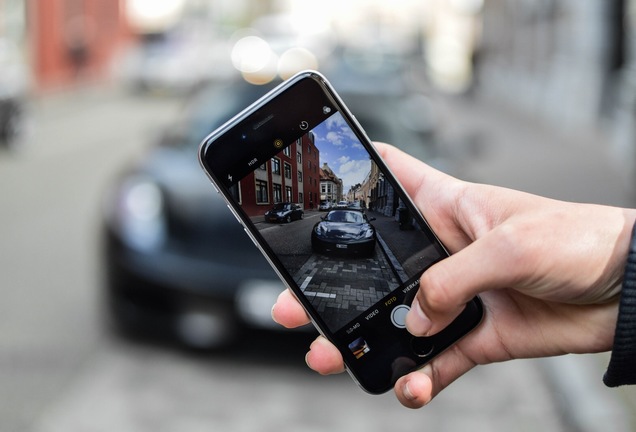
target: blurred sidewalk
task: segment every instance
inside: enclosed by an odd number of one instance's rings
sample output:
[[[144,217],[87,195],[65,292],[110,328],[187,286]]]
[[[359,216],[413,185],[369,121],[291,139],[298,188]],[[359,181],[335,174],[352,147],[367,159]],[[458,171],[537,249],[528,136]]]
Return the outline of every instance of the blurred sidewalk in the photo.
[[[513,107],[477,96],[469,98],[448,98],[439,100],[441,127],[440,138],[442,157],[449,159],[448,172],[465,180],[498,185],[563,200],[629,207],[634,207],[636,195],[631,185],[626,184],[626,178],[612,163],[606,138],[596,130],[581,130],[549,124],[522,113]],[[601,381],[609,356],[601,355],[567,356],[537,360],[560,404],[559,408],[567,422],[577,431],[596,431],[601,430],[632,431],[636,424],[636,393],[629,387],[618,390],[606,388]]]

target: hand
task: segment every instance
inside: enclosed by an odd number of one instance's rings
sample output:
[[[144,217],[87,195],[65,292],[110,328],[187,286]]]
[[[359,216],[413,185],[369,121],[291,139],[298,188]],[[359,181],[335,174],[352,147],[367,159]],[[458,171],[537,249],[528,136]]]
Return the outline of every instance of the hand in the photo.
[[[617,316],[618,295],[632,227],[636,218],[636,210],[593,205],[568,203],[497,187],[463,182],[440,172],[388,145],[377,143],[377,148],[434,230],[453,255],[429,268],[421,277],[420,289],[406,319],[407,329],[416,336],[433,335],[451,322],[473,296],[479,294],[484,302],[485,312],[484,322],[474,331],[420,370],[400,378],[395,385],[396,396],[404,406],[415,408],[425,405],[444,388],[476,365],[513,359],[605,351],[611,348]],[[311,346],[306,361],[311,368],[323,374],[339,373],[344,370],[342,358],[336,347],[320,336]],[[288,291],[281,294],[272,311],[275,321],[287,327],[296,327],[309,321],[302,307]]]

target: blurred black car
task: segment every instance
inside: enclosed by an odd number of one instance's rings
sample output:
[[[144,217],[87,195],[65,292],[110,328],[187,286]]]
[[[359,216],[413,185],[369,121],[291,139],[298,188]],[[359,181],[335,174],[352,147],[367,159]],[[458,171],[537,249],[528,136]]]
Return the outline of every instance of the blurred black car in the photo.
[[[106,296],[111,319],[124,334],[149,335],[172,338],[194,347],[213,348],[235,341],[243,328],[279,329],[271,320],[271,307],[284,286],[213,188],[198,164],[198,145],[205,136],[275,85],[255,86],[238,79],[225,85],[210,85],[190,97],[183,114],[140,159],[123,171],[107,193],[104,205],[103,264]],[[395,108],[412,96],[409,92],[377,93],[377,81],[365,91],[355,79],[356,88],[349,92],[347,85],[339,85],[340,73],[326,74],[372,138],[394,143],[420,158],[430,154],[426,139],[412,128],[403,127],[400,111]],[[395,75],[386,79],[400,79]]]
[[[23,119],[23,104],[20,99],[10,98],[0,98],[0,144],[8,148],[14,147],[20,136]]]
[[[270,87],[249,85],[243,81],[231,85],[207,88],[189,102],[181,119],[162,136],[159,142],[138,161],[122,173],[106,196],[104,211],[104,254],[105,284],[110,315],[117,328],[125,334],[168,336],[193,347],[214,348],[234,341],[243,327],[275,328],[271,318],[271,306],[284,287],[260,252],[252,243],[204,174],[198,163],[198,145],[206,135],[267,91]]]
[[[264,214],[264,218],[266,222],[282,222],[289,223],[295,220],[303,219],[304,215],[304,211],[298,204],[290,203],[277,203],[269,210]]]
[[[376,218],[368,218],[361,210],[341,209],[336,209],[330,211],[322,220],[315,225],[312,230],[311,239],[312,250],[317,253],[335,253],[347,255],[369,257],[374,255],[377,238],[375,228],[370,222]]]
[[[8,40],[0,37],[0,147],[11,149],[16,149],[25,137],[27,122],[27,96],[30,83],[27,65],[16,45]]]

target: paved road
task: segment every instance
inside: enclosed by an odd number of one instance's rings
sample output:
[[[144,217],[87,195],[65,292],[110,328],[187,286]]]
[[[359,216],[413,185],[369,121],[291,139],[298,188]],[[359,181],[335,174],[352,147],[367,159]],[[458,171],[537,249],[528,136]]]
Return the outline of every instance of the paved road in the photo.
[[[96,253],[100,198],[109,180],[125,161],[138,154],[159,126],[175,115],[179,101],[156,98],[134,98],[116,89],[100,88],[50,96],[37,101],[34,112],[37,133],[22,154],[0,154],[0,287],[3,299],[0,303],[0,430],[45,432],[122,431],[311,431],[328,430],[373,431],[431,430],[440,431],[571,431],[563,421],[560,401],[538,361],[524,361],[478,368],[456,382],[425,410],[407,411],[389,394],[377,397],[363,394],[347,376],[320,377],[311,373],[303,365],[305,338],[255,334],[230,352],[216,355],[195,355],[169,347],[130,343],[113,338],[102,326],[99,281],[99,262]]]
[[[421,269],[431,262],[426,249],[421,250],[423,238],[416,230],[402,231],[395,219],[372,212],[367,213],[376,229],[377,239],[372,256],[362,256],[346,251],[319,253],[312,251],[311,240],[312,227],[326,214],[307,210],[304,219],[287,224],[278,224],[274,225],[263,222],[257,223],[259,231],[286,267],[299,287],[332,330],[337,331],[382,299],[410,278],[401,264],[407,265],[407,269],[416,265]],[[397,256],[402,256],[402,262],[398,261]]]

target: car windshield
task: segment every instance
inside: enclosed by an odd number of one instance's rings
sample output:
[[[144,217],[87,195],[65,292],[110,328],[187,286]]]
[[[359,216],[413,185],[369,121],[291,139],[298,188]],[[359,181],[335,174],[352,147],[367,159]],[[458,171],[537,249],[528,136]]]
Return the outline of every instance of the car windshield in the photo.
[[[364,223],[364,219],[361,213],[352,211],[332,211],[326,216],[325,220],[329,222],[335,222],[358,223]]]
[[[290,209],[291,205],[289,204],[278,203],[280,204],[274,204],[273,209],[275,211],[279,211],[286,210]]]

